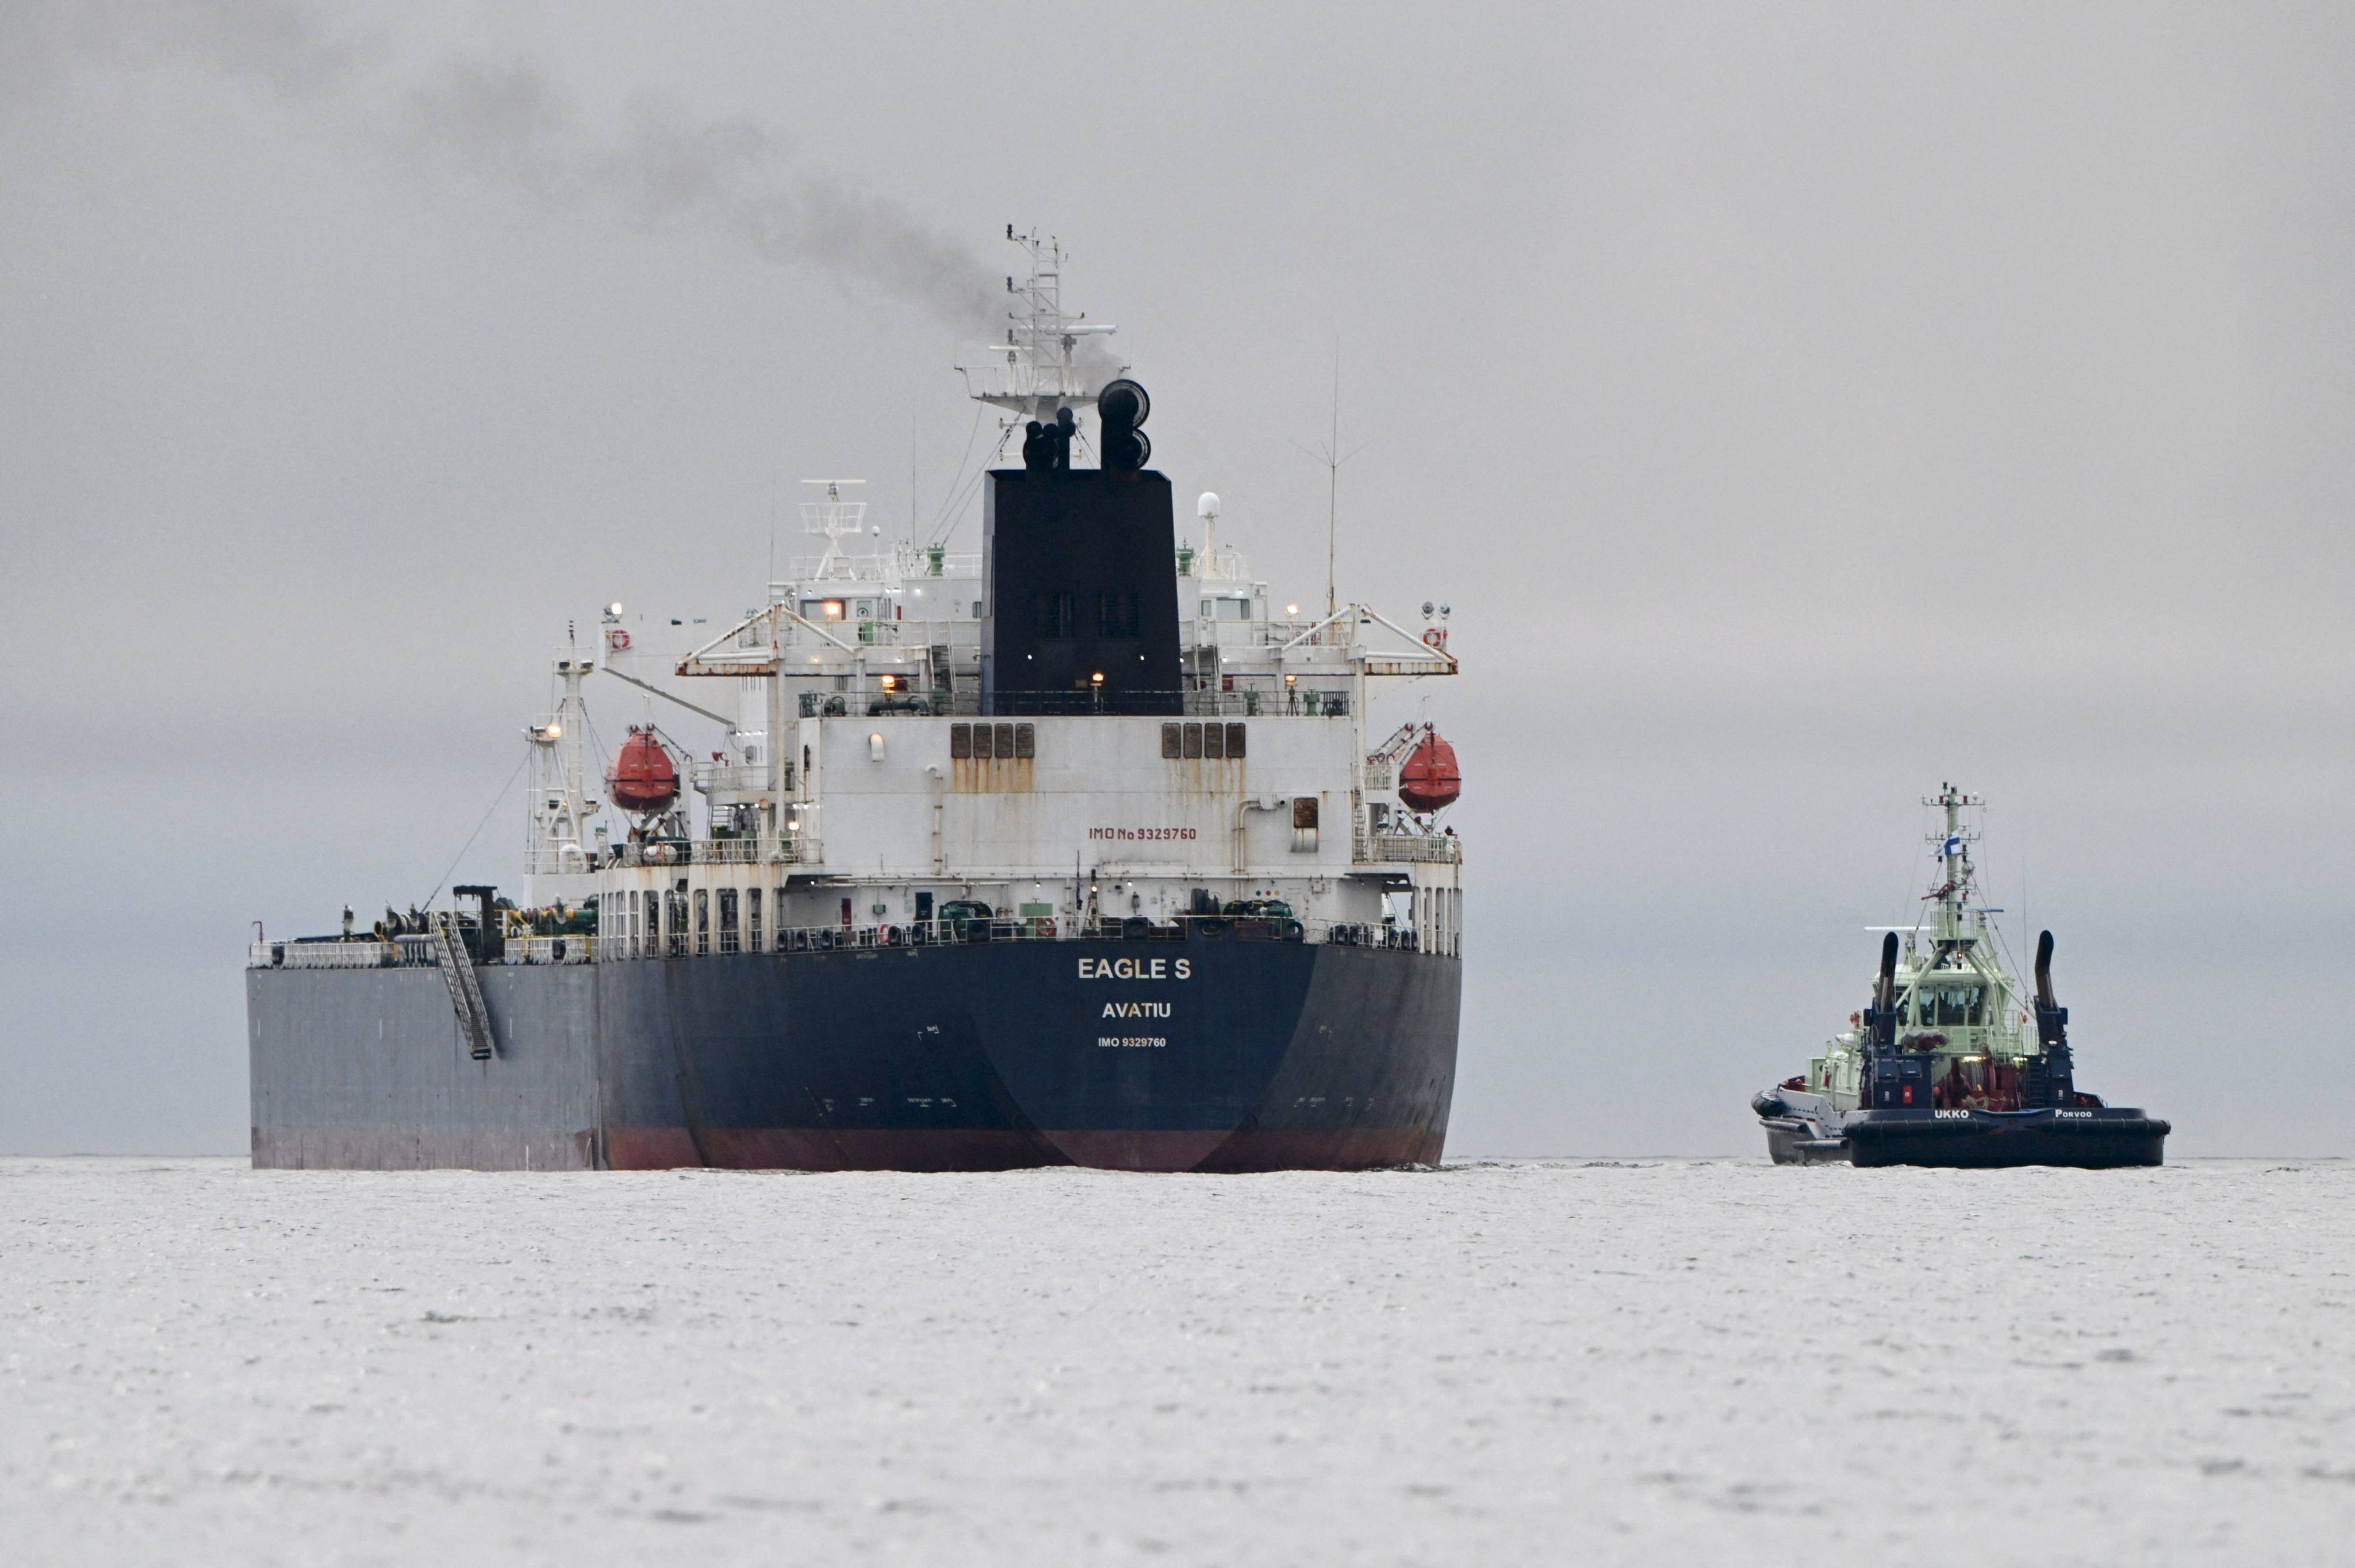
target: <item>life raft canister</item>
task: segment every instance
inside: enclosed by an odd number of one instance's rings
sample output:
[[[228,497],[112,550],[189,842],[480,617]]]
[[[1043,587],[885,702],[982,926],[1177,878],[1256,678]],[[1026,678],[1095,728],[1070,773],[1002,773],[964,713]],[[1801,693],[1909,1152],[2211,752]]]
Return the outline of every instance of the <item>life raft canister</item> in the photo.
[[[1410,753],[1399,773],[1399,797],[1414,811],[1433,812],[1455,802],[1461,794],[1461,783],[1456,756],[1450,744],[1430,731]]]

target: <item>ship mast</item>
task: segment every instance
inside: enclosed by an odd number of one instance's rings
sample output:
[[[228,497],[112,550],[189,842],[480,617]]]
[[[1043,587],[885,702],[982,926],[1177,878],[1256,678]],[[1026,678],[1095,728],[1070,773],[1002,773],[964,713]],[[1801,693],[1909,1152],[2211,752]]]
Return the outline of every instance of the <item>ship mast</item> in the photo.
[[[1977,831],[1963,826],[1964,808],[1983,805],[1983,800],[1946,783],[1938,796],[1923,798],[1923,805],[1944,809],[1944,833],[1931,835],[1942,869],[1939,885],[1924,898],[1939,901],[1934,951],[1949,953],[1972,941],[1965,931],[1965,918],[1975,876],[1968,846],[1981,836]]]
[[[969,397],[1015,414],[1007,430],[1026,420],[1052,422],[1060,408],[1080,409],[1093,402],[1099,388],[1079,358],[1080,339],[1092,336],[1107,336],[1118,330],[1115,325],[1086,322],[1084,314],[1065,312],[1060,286],[1065,258],[1058,240],[1032,232],[1018,234],[1009,223],[1006,238],[1024,250],[1028,259],[1027,277],[1007,276],[1007,290],[1014,303],[1006,315],[1005,341],[967,351],[958,368],[965,377]]]
[[[841,493],[842,486],[864,485],[864,479],[805,479],[803,485],[825,487],[825,500],[801,503],[805,531],[826,539],[824,554],[810,580],[816,582],[856,580],[858,574],[842,546],[843,539],[863,538],[866,532],[865,518],[868,502],[844,499]]]
[[[534,892],[584,898],[591,889],[588,837],[600,803],[588,797],[585,773],[586,711],[581,687],[596,662],[580,651],[575,635],[568,628],[568,644],[558,651],[550,663],[563,690],[554,713],[547,721],[526,729],[534,762],[530,805],[531,837],[525,869],[534,878]]]

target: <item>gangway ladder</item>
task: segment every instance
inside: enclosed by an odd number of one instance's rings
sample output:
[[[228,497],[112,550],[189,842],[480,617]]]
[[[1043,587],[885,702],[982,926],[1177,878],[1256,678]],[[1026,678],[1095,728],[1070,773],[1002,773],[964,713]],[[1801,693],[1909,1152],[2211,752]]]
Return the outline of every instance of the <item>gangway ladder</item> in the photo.
[[[454,912],[438,912],[433,915],[431,927],[440,967],[447,985],[463,1037],[474,1060],[489,1060],[496,1053],[485,1002],[471,959],[460,939]]]

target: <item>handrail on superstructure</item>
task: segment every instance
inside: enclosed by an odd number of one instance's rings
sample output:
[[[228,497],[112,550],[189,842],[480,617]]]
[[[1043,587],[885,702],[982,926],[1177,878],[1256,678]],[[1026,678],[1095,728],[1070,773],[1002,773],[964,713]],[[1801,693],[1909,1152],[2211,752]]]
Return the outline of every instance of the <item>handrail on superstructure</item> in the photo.
[[[1274,649],[1279,656],[1311,641],[1325,628],[1354,619],[1380,624],[1408,641],[1419,653],[1417,656],[1430,657],[1439,661],[1438,667],[1420,673],[1437,675],[1455,675],[1459,661],[1444,648],[1429,644],[1363,603],[1354,603],[1316,622]],[[1395,672],[1368,670],[1371,674],[1391,674]],[[1364,650],[1370,659],[1373,650]]]
[[[674,672],[684,678],[703,676],[742,676],[747,670],[738,667],[692,669],[688,667],[726,642],[751,628],[756,623],[768,622],[771,635],[769,657],[757,662],[764,671],[779,664],[781,645],[774,635],[779,617],[799,624],[847,653],[858,656],[862,650],[860,645],[847,642],[818,623],[812,622],[780,601],[752,613],[703,645],[681,657]]]

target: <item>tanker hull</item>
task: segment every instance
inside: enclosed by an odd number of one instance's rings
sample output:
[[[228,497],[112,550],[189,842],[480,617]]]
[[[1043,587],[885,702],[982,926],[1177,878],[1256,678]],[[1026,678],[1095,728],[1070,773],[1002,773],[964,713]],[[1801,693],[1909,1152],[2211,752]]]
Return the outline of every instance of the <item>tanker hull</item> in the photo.
[[[1226,938],[1177,942],[1003,942],[480,969],[500,1050],[488,1062],[467,1058],[438,974],[427,969],[251,972],[257,1166],[989,1170],[1063,1164],[1139,1170],[1348,1169],[1437,1161],[1443,1147],[1455,1072],[1460,963],[1401,949]]]

